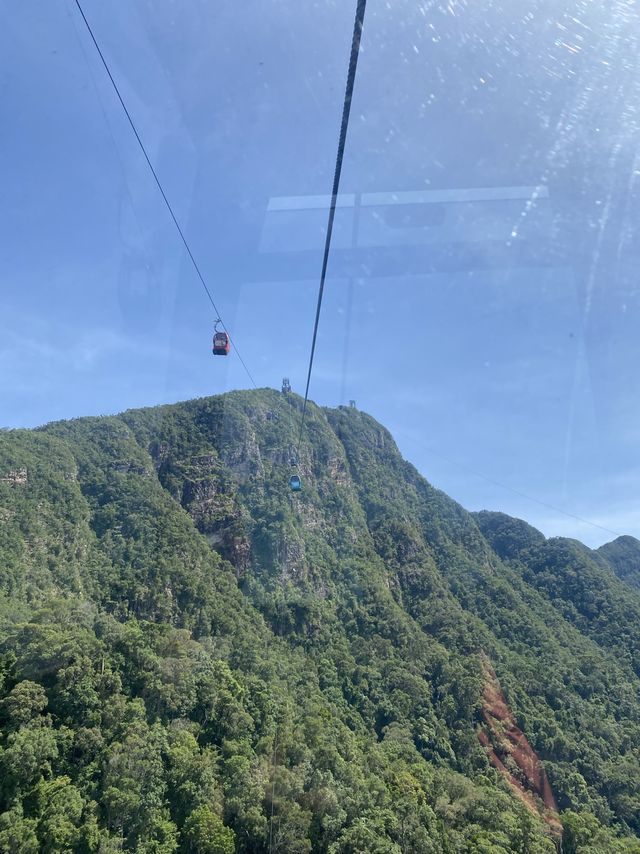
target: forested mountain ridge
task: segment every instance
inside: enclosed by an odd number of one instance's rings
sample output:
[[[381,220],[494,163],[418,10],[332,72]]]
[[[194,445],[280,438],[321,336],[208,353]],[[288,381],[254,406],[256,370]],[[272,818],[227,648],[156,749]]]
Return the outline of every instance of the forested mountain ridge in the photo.
[[[565,540],[550,540],[518,520],[494,513],[470,514],[433,487],[402,459],[389,433],[369,416],[354,410],[311,408],[299,461],[304,490],[296,496],[287,488],[302,403],[298,397],[261,389],[166,406],[0,434],[0,851],[281,852],[554,852],[562,832],[564,852],[640,852],[640,594],[614,576],[606,555]],[[507,730],[522,733],[557,802],[563,829],[545,807],[508,743]],[[488,667],[506,707],[488,714]]]
[[[635,588],[640,590],[640,541],[630,536],[621,536],[613,541],[602,546],[597,550],[600,556],[606,560],[617,576]]]

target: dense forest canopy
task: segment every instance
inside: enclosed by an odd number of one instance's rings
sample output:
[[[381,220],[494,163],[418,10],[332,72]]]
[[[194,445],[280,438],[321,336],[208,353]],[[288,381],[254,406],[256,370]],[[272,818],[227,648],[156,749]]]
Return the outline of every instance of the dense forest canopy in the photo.
[[[548,539],[523,522],[495,512],[467,513],[403,460],[387,430],[356,409],[311,409],[298,463],[304,490],[296,495],[287,488],[302,402],[296,395],[259,390],[0,434],[0,852],[271,852],[351,854],[505,854],[640,852],[640,543],[625,537],[594,552],[573,540]]]

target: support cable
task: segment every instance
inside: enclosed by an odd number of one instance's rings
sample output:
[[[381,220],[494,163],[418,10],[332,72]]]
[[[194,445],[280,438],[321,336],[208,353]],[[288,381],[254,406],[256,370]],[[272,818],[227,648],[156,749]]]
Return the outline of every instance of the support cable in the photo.
[[[307,409],[309,390],[313,366],[322,303],[330,250],[345,147],[361,40],[366,4],[366,0],[357,0],[357,4],[343,109],[331,198],[316,310],[308,368],[305,392],[296,455],[296,464],[298,464],[301,444]]]
[[[584,524],[608,533],[616,537],[623,536],[620,532],[563,509],[555,505],[530,495],[468,467],[438,450],[408,434],[404,434],[404,439],[418,445],[427,453],[437,457],[457,467],[465,473],[473,476],[533,503]],[[403,437],[402,432],[398,436]]]
[[[126,116],[164,202],[198,277],[213,308],[219,323],[227,334],[230,342],[231,337],[216,305],[211,292],[198,265],[183,231],[176,216],[133,120],[94,33],[81,5],[80,0],[75,0],[76,5],[120,103]],[[258,388],[253,377],[239,351],[237,345],[234,344],[234,349],[253,387]]]

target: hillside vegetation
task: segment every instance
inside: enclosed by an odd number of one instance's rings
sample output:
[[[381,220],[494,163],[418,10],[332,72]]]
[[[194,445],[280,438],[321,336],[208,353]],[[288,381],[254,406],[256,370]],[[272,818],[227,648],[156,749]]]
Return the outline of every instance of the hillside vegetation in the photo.
[[[371,417],[352,409],[323,410],[311,404],[299,464],[304,490],[294,495],[288,488],[302,402],[298,396],[258,390],[0,434],[0,852],[153,852],[327,854],[554,854],[640,854],[640,593],[632,582],[637,568],[625,538],[595,552],[572,540],[548,539],[525,523],[497,513],[468,514],[403,460],[389,433]]]
[[[598,550],[598,554],[607,561],[617,576],[640,591],[640,542],[632,536],[621,536],[615,540],[602,546]]]

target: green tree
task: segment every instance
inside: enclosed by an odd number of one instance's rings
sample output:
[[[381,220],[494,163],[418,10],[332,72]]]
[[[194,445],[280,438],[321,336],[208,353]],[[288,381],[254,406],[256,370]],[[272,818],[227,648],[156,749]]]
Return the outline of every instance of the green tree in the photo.
[[[36,820],[24,818],[22,807],[19,803],[7,812],[0,814],[0,854],[38,854],[40,846],[36,833]]]
[[[0,755],[0,790],[6,799],[26,792],[34,786],[42,779],[48,778],[52,772],[52,764],[59,757],[58,736],[52,728],[31,725],[22,727],[19,731],[10,734],[7,740],[7,745]]]
[[[18,683],[0,703],[0,707],[7,717],[9,727],[18,728],[29,723],[33,719],[39,717],[46,707],[48,702],[45,690],[42,686],[29,680],[25,680]]]
[[[84,805],[82,796],[76,787],[72,785],[69,777],[59,777],[48,781],[41,781],[36,788],[33,796],[38,805],[39,820],[38,831],[43,854],[61,854],[74,851],[80,838],[79,829]]]
[[[235,850],[235,835],[232,829],[225,826],[220,818],[206,805],[202,805],[192,811],[184,825],[183,835],[187,842],[187,850],[196,854],[232,854]]]

